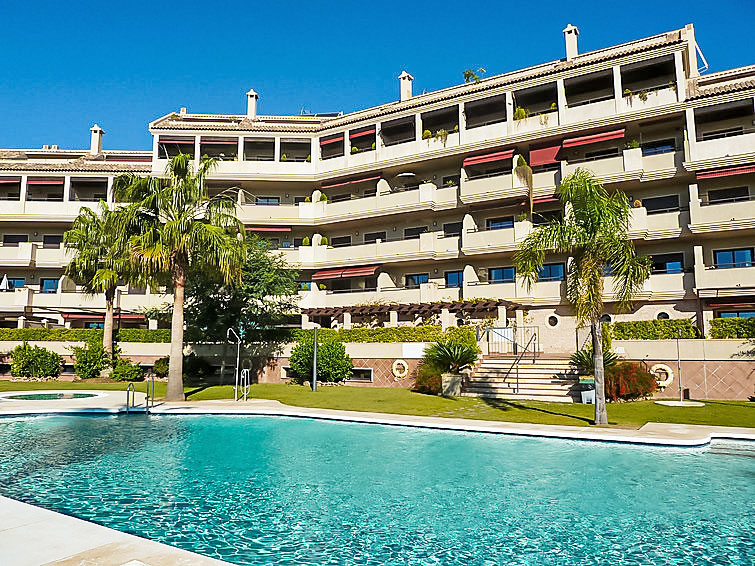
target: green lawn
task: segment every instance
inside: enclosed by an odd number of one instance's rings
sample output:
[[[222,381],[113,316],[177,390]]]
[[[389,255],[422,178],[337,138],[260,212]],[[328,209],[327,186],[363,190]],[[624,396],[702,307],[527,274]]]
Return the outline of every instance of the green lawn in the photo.
[[[271,399],[293,406],[429,416],[464,418],[512,422],[584,426],[591,423],[593,412],[592,405],[554,403],[550,402],[485,400],[473,398],[448,399],[420,394],[401,389],[346,387],[321,387],[315,394],[306,386],[275,384],[251,385],[250,398]],[[650,401],[608,404],[609,423],[613,426],[636,428],[648,422],[660,422],[747,427],[755,427],[755,403],[743,401],[708,401],[703,408],[676,408],[657,405]],[[91,383],[47,382],[31,383],[0,381],[0,391],[11,391],[29,389],[92,389],[125,390],[125,383]],[[188,400],[233,399],[233,386],[186,386]],[[157,383],[156,392],[158,398],[164,394],[165,383]],[[137,391],[144,391],[146,385],[140,382],[136,387]]]

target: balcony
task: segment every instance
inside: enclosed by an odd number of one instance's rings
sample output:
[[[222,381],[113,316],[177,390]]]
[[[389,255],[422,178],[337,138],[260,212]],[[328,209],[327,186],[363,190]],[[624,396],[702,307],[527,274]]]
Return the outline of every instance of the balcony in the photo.
[[[550,127],[559,125],[559,112],[555,109],[546,109],[537,113],[531,112],[528,117],[520,119],[514,119],[511,132],[511,136],[530,132],[535,132],[545,130]]]
[[[463,293],[464,299],[485,298],[495,298],[509,300],[531,305],[560,303],[565,292],[565,283],[561,281],[540,281],[535,283],[532,291],[528,292],[522,281],[518,280],[515,282],[507,283],[465,282]]]
[[[690,160],[703,162],[702,167],[708,166],[712,167],[751,162],[755,153],[755,115],[752,98],[748,99],[712,105],[694,109],[694,129],[696,133],[695,141],[690,140]]]
[[[237,216],[240,221],[245,224],[253,224],[257,223],[262,224],[282,224],[309,225],[313,224],[313,216],[306,217],[306,211],[312,211],[312,207],[301,206],[307,204],[320,204],[318,203],[302,203],[302,205],[287,205],[270,206],[250,204],[242,204],[237,207]]]
[[[751,294],[755,288],[755,266],[745,267],[723,268],[717,268],[714,266],[704,265],[696,262],[695,269],[695,279],[696,285],[699,290],[714,290],[716,295],[727,296],[735,295],[744,293]],[[696,260],[697,258],[697,248],[696,250]]]
[[[49,247],[37,245],[34,254],[34,263],[36,267],[64,267],[70,262],[75,252],[66,248],[62,243],[58,245]]]
[[[459,288],[450,288],[442,287],[434,283],[426,283],[417,288],[393,287],[385,287],[368,290],[357,289],[340,291],[328,291],[316,289],[300,292],[300,306],[306,308],[351,306],[374,303],[389,304],[426,303],[440,301],[452,301],[459,300],[461,293]]]
[[[690,210],[690,230],[694,233],[702,233],[755,228],[755,195],[749,195],[745,198],[728,201],[711,202],[706,199],[701,201],[696,194],[691,195]]]
[[[6,245],[0,246],[0,264],[4,267],[29,267],[33,265],[35,246],[32,242],[22,242],[17,245]]]
[[[462,177],[460,191],[460,199],[464,204],[472,203],[523,196],[527,194],[527,189],[516,176],[511,173],[496,172],[468,178]]]
[[[675,86],[669,86],[673,83],[665,82],[667,83],[651,85],[645,88],[639,88],[625,89],[621,100],[618,104],[618,112],[636,112],[665,105],[677,103],[678,98]]]
[[[531,222],[527,221],[515,222],[512,228],[494,229],[489,229],[467,228],[462,235],[462,250],[465,255],[472,255],[495,252],[511,252],[516,250],[518,246],[529,234],[532,228]]]
[[[692,145],[691,152],[692,161],[698,161],[715,160],[724,158],[735,158],[740,156],[747,156],[748,161],[752,159],[752,155],[755,154],[755,129],[751,128],[742,128],[720,133],[720,137],[699,137],[697,141]],[[735,163],[735,159],[728,160]]]
[[[689,224],[690,218],[690,212],[686,210],[679,210],[647,215],[647,210],[643,207],[630,209],[630,215],[629,236],[633,239],[639,239],[648,240],[679,237],[685,227]]]
[[[572,160],[563,163],[563,176],[566,177],[580,168],[590,170],[601,182],[614,182],[630,180],[639,180],[642,175],[642,154],[639,148],[621,150],[617,155],[602,156],[591,158]]]

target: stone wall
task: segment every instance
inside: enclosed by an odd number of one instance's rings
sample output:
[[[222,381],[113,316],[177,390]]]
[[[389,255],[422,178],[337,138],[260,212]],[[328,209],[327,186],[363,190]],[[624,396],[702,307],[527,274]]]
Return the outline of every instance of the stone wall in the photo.
[[[395,378],[392,371],[393,358],[351,358],[355,368],[372,368],[372,381],[365,381],[357,380],[346,382],[349,386],[404,388],[411,388],[414,384],[414,373],[421,359],[416,358],[401,358],[409,365],[409,374],[404,378]],[[277,358],[264,367],[258,376],[258,383],[284,383],[289,381],[284,376],[284,367],[288,365],[290,358]]]
[[[689,389],[689,397],[693,399],[730,400],[747,400],[755,395],[755,360],[692,360],[681,362],[682,384],[683,389]],[[656,392],[655,397],[660,398],[679,398],[679,373],[676,360],[663,359],[649,360],[645,359],[649,367],[659,363],[667,365],[673,372],[673,380],[669,386]]]

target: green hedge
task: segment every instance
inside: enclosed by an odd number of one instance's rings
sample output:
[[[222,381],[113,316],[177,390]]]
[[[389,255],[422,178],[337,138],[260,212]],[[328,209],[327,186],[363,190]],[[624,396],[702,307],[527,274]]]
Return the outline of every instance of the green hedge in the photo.
[[[318,329],[318,341],[327,338],[332,338],[343,342],[374,343],[419,342],[433,342],[444,336],[444,332],[440,326],[433,326],[428,325],[413,327],[371,328],[357,328],[337,330],[329,329]],[[310,329],[280,329],[282,330],[257,331],[246,335],[245,340],[251,342],[266,341],[297,342],[306,337],[310,339],[314,331]],[[465,326],[446,330],[446,336],[453,336],[454,340],[476,344],[475,327]]]
[[[102,329],[69,329],[65,328],[59,329],[31,328],[17,329],[0,328],[0,341],[48,341],[61,342],[74,341],[83,342],[96,340],[101,342],[103,333]],[[116,340],[122,342],[170,342],[170,329],[121,329],[116,332]]]
[[[678,337],[680,332],[680,338],[699,338],[700,334],[699,330],[690,319],[670,319],[666,320],[626,321],[613,323],[609,325],[610,331],[613,339],[620,340],[653,340],[674,339]]]
[[[755,338],[755,318],[718,318],[710,320],[710,337],[719,339],[726,338]]]

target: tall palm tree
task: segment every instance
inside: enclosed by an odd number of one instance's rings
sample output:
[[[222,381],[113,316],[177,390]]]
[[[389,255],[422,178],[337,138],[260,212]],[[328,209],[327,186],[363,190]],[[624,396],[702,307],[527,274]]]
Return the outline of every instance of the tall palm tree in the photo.
[[[601,328],[600,318],[604,310],[603,276],[609,272],[614,278],[614,296],[617,312],[625,311],[631,308],[632,300],[649,276],[650,268],[646,257],[638,257],[633,244],[627,235],[630,218],[629,199],[620,191],[609,194],[590,172],[584,169],[578,169],[562,181],[559,190],[565,213],[563,218],[534,228],[514,256],[514,263],[518,274],[530,291],[536,281],[547,252],[570,255],[566,276],[566,297],[573,306],[578,325],[591,325],[596,396],[595,403],[595,424],[607,424]]]
[[[132,282],[138,278],[131,268],[127,246],[127,238],[119,228],[118,211],[110,209],[104,201],[100,201],[98,213],[88,208],[83,208],[73,223],[72,228],[64,234],[64,245],[77,252],[66,267],[65,274],[82,287],[86,295],[93,295],[103,293],[105,297],[105,312],[103,338],[103,349],[111,358],[113,354],[113,334],[114,302],[117,286],[124,282]]]
[[[192,158],[184,153],[171,158],[164,178],[124,175],[115,181],[115,196],[119,201],[132,203],[125,208],[124,219],[139,226],[139,232],[129,239],[129,250],[132,261],[153,279],[163,276],[169,277],[174,296],[172,317],[170,359],[166,400],[184,400],[182,369],[185,289],[190,268],[199,267],[216,272],[227,282],[239,281],[243,259],[243,247],[238,237],[243,229],[235,215],[234,199],[222,196],[210,198],[205,183],[206,176],[215,165],[215,160],[203,158],[195,172]]]

